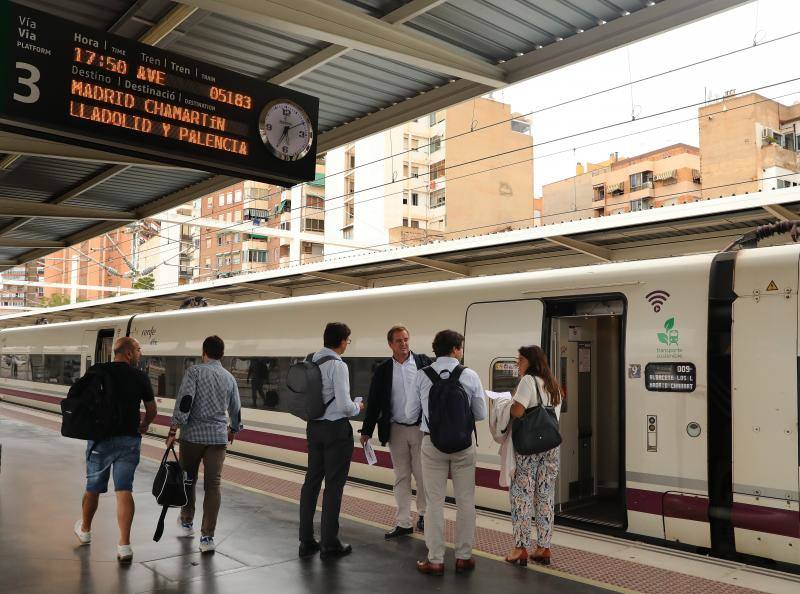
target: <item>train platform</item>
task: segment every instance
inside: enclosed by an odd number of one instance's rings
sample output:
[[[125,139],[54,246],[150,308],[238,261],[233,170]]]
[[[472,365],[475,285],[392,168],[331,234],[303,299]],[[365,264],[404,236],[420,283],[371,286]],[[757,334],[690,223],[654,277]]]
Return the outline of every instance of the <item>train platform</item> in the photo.
[[[163,440],[144,438],[134,495],[137,507],[132,536],[134,563],[126,567],[115,562],[117,531],[113,493],[103,495],[93,528],[93,544],[80,547],[72,531],[84,485],[83,442],[60,437],[58,416],[0,402],[0,594],[9,593],[173,592],[177,593],[322,592],[407,592],[414,589],[445,592],[532,591],[543,593],[641,592],[671,594],[689,592],[742,594],[758,592],[793,593],[800,591],[800,577],[560,527],[554,532],[554,563],[548,568],[532,565],[522,568],[503,563],[502,556],[511,545],[509,518],[480,512],[476,537],[477,571],[469,576],[452,572],[452,552],[447,553],[447,572],[443,579],[421,575],[414,568],[414,560],[424,558],[426,550],[421,535],[385,542],[383,532],[393,524],[393,497],[385,490],[348,483],[343,504],[341,536],[355,548],[351,556],[323,563],[318,556],[304,561],[297,557],[297,505],[303,473],[230,455],[224,472],[223,503],[216,535],[217,551],[212,555],[200,555],[196,539],[177,538],[176,510],[171,510],[161,542],[151,540],[159,510],[149,490],[163,449]],[[454,509],[447,509],[447,534],[452,539]]]

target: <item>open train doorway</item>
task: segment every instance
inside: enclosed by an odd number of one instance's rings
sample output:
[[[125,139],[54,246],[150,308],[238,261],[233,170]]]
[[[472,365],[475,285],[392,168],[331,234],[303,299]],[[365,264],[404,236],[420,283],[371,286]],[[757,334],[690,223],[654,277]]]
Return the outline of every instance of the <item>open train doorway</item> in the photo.
[[[546,307],[550,338],[550,356],[552,369],[565,393],[560,416],[560,428],[562,437],[560,469],[555,496],[556,516],[565,520],[584,522],[611,528],[625,528],[627,524],[625,501],[624,448],[624,420],[623,343],[625,319],[625,301],[614,297],[606,299],[559,300],[548,302]]]

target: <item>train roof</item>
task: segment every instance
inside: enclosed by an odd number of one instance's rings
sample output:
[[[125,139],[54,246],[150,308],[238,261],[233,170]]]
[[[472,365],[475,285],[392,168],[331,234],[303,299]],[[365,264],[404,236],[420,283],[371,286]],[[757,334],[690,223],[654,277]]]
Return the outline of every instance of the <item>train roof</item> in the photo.
[[[187,298],[201,296],[212,306],[371,288],[389,287],[413,283],[486,276],[535,270],[569,268],[599,263],[624,262],[718,251],[732,240],[757,226],[773,222],[800,218],[800,188],[787,188],[598,218],[589,218],[492,234],[436,242],[414,247],[394,248],[370,254],[338,254],[324,261],[183,286],[176,289],[148,291],[129,295],[8,315],[0,317],[0,328],[31,325],[44,320],[49,323],[145,313],[178,309]]]

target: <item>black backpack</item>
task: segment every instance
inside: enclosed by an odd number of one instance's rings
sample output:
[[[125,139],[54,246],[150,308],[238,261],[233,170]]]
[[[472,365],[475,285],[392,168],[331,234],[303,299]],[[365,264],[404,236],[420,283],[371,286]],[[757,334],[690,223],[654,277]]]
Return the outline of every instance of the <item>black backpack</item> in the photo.
[[[119,407],[113,396],[111,377],[101,365],[96,365],[88,370],[69,390],[67,397],[61,401],[62,421],[61,434],[66,437],[95,441],[112,436],[119,426],[121,418]]]
[[[159,541],[163,533],[166,514],[169,507],[182,507],[188,504],[187,488],[191,485],[191,481],[186,475],[181,467],[173,446],[170,446],[165,452],[153,483],[152,492],[158,505],[163,506],[153,538],[155,542]],[[167,460],[170,451],[173,455],[174,460]]]
[[[432,382],[428,399],[428,415],[426,419],[431,441],[438,450],[444,453],[455,453],[469,448],[472,444],[472,434],[476,432],[474,416],[471,407],[471,399],[458,379],[466,368],[459,364],[450,373],[449,377],[443,378],[430,365],[422,370]]]
[[[332,398],[327,403],[323,401],[322,392],[322,378],[320,368],[322,364],[336,358],[330,355],[322,357],[316,362],[312,361],[313,354],[309,354],[304,361],[293,364],[289,369],[287,376],[287,386],[290,392],[288,407],[290,413],[306,421],[316,419],[322,416],[336,397]]]

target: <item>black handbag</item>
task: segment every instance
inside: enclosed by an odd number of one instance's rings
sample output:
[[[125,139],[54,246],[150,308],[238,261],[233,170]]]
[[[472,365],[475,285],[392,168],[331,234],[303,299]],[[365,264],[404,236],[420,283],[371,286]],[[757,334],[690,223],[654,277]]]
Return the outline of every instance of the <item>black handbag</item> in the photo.
[[[554,406],[544,406],[536,377],[534,383],[537,395],[538,405],[527,409],[522,417],[514,419],[512,425],[512,441],[516,453],[522,455],[528,455],[544,453],[560,445],[562,441],[558,421]]]
[[[192,480],[187,479],[186,474],[181,467],[173,446],[170,446],[165,452],[153,483],[152,492],[158,505],[163,506],[154,535],[153,540],[158,542],[163,534],[165,517],[168,509],[172,507],[181,507],[187,505],[188,501],[187,489]],[[171,451],[175,461],[166,459]]]

